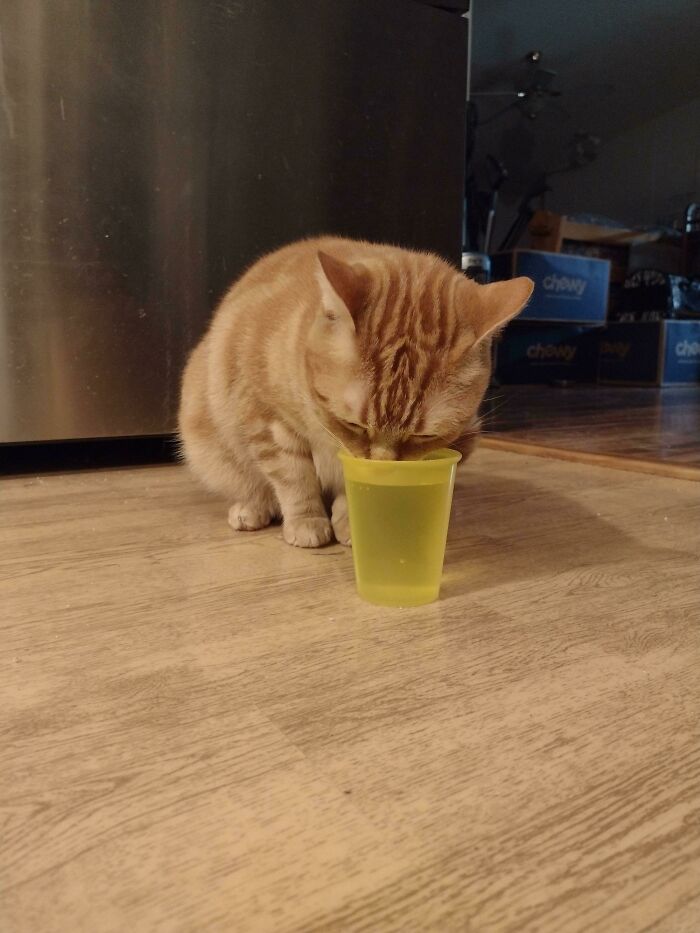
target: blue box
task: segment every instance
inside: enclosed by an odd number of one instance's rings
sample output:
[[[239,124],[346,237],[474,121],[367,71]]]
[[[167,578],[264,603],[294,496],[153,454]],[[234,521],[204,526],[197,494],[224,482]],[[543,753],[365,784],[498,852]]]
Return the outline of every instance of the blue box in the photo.
[[[519,316],[518,320],[588,324],[601,324],[606,321],[610,272],[610,261],[567,254],[527,250],[514,251],[492,255],[492,279],[501,280],[523,275],[531,278],[535,284],[533,295],[528,305]]]
[[[601,332],[598,365],[598,381],[606,383],[637,385],[671,385],[700,383],[700,321],[667,320],[655,322],[636,322],[611,324]]]
[[[515,323],[507,328],[501,338],[495,342],[493,381],[498,384],[536,384],[564,382],[593,382],[596,377],[597,349],[597,336],[601,329],[572,325],[544,325]]]

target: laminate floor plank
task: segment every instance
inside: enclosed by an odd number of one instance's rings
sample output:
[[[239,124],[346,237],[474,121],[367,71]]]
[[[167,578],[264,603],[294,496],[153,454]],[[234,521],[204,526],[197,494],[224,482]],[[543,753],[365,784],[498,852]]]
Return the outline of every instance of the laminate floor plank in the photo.
[[[3,645],[0,718],[0,928],[17,933],[120,931],[431,931],[685,933],[700,927],[700,486],[691,482],[481,449],[461,473],[456,492],[441,601],[416,610],[383,610],[362,603],[354,593],[351,553],[337,546],[310,553],[285,546],[278,528],[237,536],[227,527],[224,505],[202,493],[180,466],[15,477],[0,482],[0,630]]]

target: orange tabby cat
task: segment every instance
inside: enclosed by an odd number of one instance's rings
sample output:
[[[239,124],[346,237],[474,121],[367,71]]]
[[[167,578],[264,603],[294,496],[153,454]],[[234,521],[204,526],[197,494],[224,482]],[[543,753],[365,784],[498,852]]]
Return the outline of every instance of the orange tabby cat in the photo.
[[[417,458],[432,449],[457,443],[469,453],[479,428],[477,412],[489,380],[492,335],[521,310],[531,294],[533,283],[525,277],[481,287],[436,256],[391,247],[329,237],[292,244],[261,259],[231,288],[218,309],[207,332],[190,357],[183,378],[179,423],[183,453],[191,469],[207,488],[229,499],[229,522],[235,530],[257,530],[282,517],[284,540],[300,547],[321,547],[333,538],[349,545],[350,534],[341,468],[336,455],[341,445],[357,456],[379,459]],[[331,503],[330,520],[324,499]]]

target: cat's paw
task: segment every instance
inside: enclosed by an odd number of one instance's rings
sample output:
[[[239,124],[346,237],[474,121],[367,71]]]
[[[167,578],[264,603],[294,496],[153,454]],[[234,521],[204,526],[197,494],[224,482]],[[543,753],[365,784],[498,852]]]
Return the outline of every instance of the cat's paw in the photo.
[[[333,534],[331,523],[326,517],[316,518],[298,518],[284,521],[283,530],[284,540],[290,545],[307,548],[315,548],[325,546],[332,540]]]
[[[254,531],[262,529],[266,527],[271,523],[273,516],[272,512],[264,506],[249,505],[242,503],[236,503],[229,509],[228,516],[228,523],[235,531]]]
[[[338,496],[333,504],[331,521],[336,540],[340,544],[347,547],[351,546],[351,536],[349,519],[347,507],[347,500],[345,495]]]

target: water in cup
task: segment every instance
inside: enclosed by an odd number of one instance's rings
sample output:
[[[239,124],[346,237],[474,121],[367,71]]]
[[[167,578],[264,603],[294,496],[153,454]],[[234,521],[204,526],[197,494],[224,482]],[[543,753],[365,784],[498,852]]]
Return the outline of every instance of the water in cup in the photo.
[[[383,485],[351,482],[346,484],[356,515],[353,530],[353,547],[358,587],[361,595],[372,602],[388,606],[417,605],[435,600],[439,592],[450,504],[446,499],[443,484],[388,487]]]

